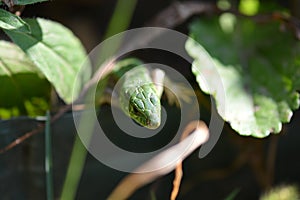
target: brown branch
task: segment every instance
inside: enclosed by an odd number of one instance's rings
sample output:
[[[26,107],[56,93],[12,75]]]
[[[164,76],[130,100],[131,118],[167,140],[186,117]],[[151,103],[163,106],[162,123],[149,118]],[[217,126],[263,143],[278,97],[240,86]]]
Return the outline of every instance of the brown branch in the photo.
[[[27,132],[23,135],[19,137],[6,146],[4,148],[0,149],[0,154],[2,154],[18,145],[25,141],[27,139],[38,133],[42,132],[45,126],[46,125],[41,125],[36,128],[28,132]],[[65,113],[70,110],[71,106],[72,105],[66,105],[56,114],[51,118],[51,123],[53,123],[57,120]]]
[[[107,199],[112,200],[126,199],[134,193],[137,189],[170,172],[176,168],[176,166],[197,148],[201,145],[206,142],[209,136],[208,128],[204,122],[200,121],[192,121],[187,127],[184,131],[183,135],[190,135],[177,144],[167,149],[155,156],[151,159],[139,167],[132,173],[126,176],[118,185],[113,191]],[[180,155],[180,158],[176,161],[169,162],[169,159],[175,157]],[[193,133],[188,132],[190,127],[194,129]],[[166,167],[160,167],[164,165]],[[178,181],[175,182],[178,184]],[[177,187],[175,190],[179,188]],[[176,193],[176,191],[173,192]]]
[[[292,31],[296,39],[300,40],[300,20],[297,18],[292,16],[288,16],[282,13],[278,12],[269,13],[265,14],[258,14],[251,16],[245,15],[241,13],[236,9],[220,10],[215,4],[207,3],[192,1],[188,1],[184,2],[175,2],[168,7],[153,18],[150,22],[145,25],[150,26],[155,26],[169,28],[173,28],[179,25],[184,22],[192,16],[194,15],[209,14],[215,14],[219,15],[225,13],[230,13],[236,15],[236,16],[250,19],[258,23],[267,23],[271,22],[276,21],[280,22],[285,28]]]
[[[38,133],[43,130],[44,126],[45,125],[42,125],[37,128],[26,133],[12,142],[6,146],[4,148],[0,149],[0,154],[2,154],[7,151],[11,149],[21,143],[25,140]]]
[[[179,188],[180,188],[181,181],[183,174],[182,165],[182,161],[179,161],[176,167],[175,172],[175,177],[173,181],[173,189],[171,193],[171,200],[175,200],[179,192]],[[180,141],[182,141],[190,134],[195,130],[199,128],[199,121],[194,121],[188,124],[188,125],[183,132],[183,133],[181,136]]]
[[[198,14],[208,13],[212,13],[216,12],[217,8],[215,4],[206,3],[200,2],[189,1],[185,2],[178,2],[176,1],[164,10],[161,12],[146,24],[148,26],[157,26],[167,28],[173,28],[182,23],[192,16]]]
[[[176,167],[175,172],[175,177],[173,181],[173,188],[172,190],[170,199],[173,200],[175,200],[178,195],[181,182],[183,174],[182,166],[182,162],[179,162]]]

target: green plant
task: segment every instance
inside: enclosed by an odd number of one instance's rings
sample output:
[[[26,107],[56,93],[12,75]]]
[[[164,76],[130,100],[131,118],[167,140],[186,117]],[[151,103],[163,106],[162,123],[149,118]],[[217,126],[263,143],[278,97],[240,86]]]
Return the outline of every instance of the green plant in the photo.
[[[2,40],[0,44],[0,81],[2,86],[0,90],[1,96],[0,109],[0,118],[7,118],[20,115],[26,115],[35,116],[44,114],[46,110],[50,108],[50,99],[51,87],[54,87],[59,97],[67,103],[71,103],[72,99],[72,91],[75,98],[78,96],[85,83],[89,80],[91,73],[88,66],[82,76],[82,80],[77,82],[79,84],[74,86],[75,78],[86,58],[87,54],[78,38],[67,28],[56,22],[40,18],[30,19],[23,19],[3,9],[0,9],[0,27],[11,39],[14,43]],[[16,1],[15,5],[23,5],[40,1]]]
[[[239,135],[261,138],[267,137],[272,133],[279,133],[282,129],[282,124],[290,121],[294,111],[299,108],[300,72],[300,51],[298,19],[293,17],[290,11],[279,6],[254,0],[241,0],[236,6],[233,1],[220,0],[217,7],[207,11],[214,16],[207,16],[195,19],[189,24],[189,33],[191,38],[186,42],[186,51],[194,60],[191,69],[202,91],[214,97],[219,114]],[[45,115],[46,110],[51,109],[50,95],[53,89],[64,102],[69,105],[78,97],[92,77],[92,70],[85,50],[79,39],[67,28],[57,22],[40,18],[24,19],[4,9],[0,9],[0,27],[12,42],[0,40],[0,119],[23,115],[32,116]],[[108,30],[105,39],[111,35],[127,29],[131,18],[135,2],[130,5],[124,15],[120,15],[120,10],[127,8],[123,1],[119,1]],[[79,163],[74,170],[71,163],[65,187],[75,185],[72,189],[76,189],[86,154],[77,137],[72,161]],[[40,2],[44,0],[1,1],[3,7],[5,3],[9,8],[13,7],[12,3],[21,6]],[[215,79],[221,79],[224,88],[215,87]],[[76,191],[71,194],[66,190],[66,198],[73,198]],[[74,85],[77,73],[81,73],[81,79]],[[81,72],[80,68],[85,61],[86,66],[85,71]],[[79,176],[72,181],[72,171]],[[124,23],[120,25],[120,19],[126,19]],[[221,96],[223,91],[226,96]],[[80,155],[79,159],[75,155]]]
[[[291,185],[283,185],[272,188],[270,191],[269,191],[264,194],[259,198],[262,200],[294,200],[299,199],[299,192],[297,186]]]
[[[288,32],[283,32],[279,30],[279,23],[275,22],[270,22],[267,24],[261,24],[249,19],[235,17],[226,13],[217,18],[196,20],[190,25],[191,35],[198,43],[193,40],[187,41],[186,48],[189,53],[194,59],[192,69],[202,90],[207,93],[212,94],[216,100],[217,108],[220,114],[225,121],[229,122],[232,128],[242,135],[262,138],[267,136],[271,133],[279,133],[282,128],[282,124],[290,121],[293,111],[299,107],[299,93],[296,91],[300,89],[299,79],[300,75],[299,55],[300,53],[300,43]],[[203,47],[207,50],[213,59],[214,65],[204,65],[206,57],[202,55]],[[226,26],[221,20],[224,15],[230,16],[232,26],[229,31]],[[224,88],[217,88],[214,81],[221,78]],[[222,98],[220,90],[224,90],[225,95],[224,100]],[[218,69],[212,72],[213,67]]]

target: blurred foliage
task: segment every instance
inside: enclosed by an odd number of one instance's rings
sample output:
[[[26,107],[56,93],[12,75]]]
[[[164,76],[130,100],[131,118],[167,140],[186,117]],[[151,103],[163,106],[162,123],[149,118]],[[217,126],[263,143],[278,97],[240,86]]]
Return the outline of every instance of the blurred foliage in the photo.
[[[227,200],[232,200],[236,199],[236,197],[240,191],[240,189],[235,189],[224,199]]]
[[[239,11],[244,14],[249,15],[253,15],[257,13],[259,8],[259,0],[241,0],[239,6]]]
[[[268,192],[261,196],[260,200],[298,200],[300,197],[299,192],[297,187],[293,185],[286,185],[282,186],[276,187],[272,189]]]

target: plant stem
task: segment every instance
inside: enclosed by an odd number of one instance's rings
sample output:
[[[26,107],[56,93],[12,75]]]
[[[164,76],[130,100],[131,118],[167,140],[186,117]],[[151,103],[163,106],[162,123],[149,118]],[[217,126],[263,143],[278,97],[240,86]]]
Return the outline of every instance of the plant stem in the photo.
[[[87,152],[87,151],[81,142],[79,137],[76,134],[74,144],[67,172],[65,181],[63,187],[61,197],[62,200],[71,200],[75,199],[75,197],[78,186],[81,176],[84,165]]]
[[[74,144],[70,160],[68,167],[66,176],[62,191],[61,198],[59,199],[66,200],[71,200],[75,199],[75,197],[78,186],[84,165],[87,152],[86,148],[82,144],[78,135],[76,135]],[[134,9],[137,1],[135,0],[128,1],[126,0],[118,0],[118,1],[111,19],[109,25],[105,38],[117,33],[124,31],[127,29],[131,20]],[[84,117],[81,118],[84,119],[80,123],[81,130],[77,131],[86,131],[86,141],[89,141],[91,135],[93,130],[90,128],[94,127],[89,125],[97,122],[86,121]],[[104,48],[101,52],[102,55],[109,56],[113,55],[119,47],[120,43],[117,43],[109,47]],[[88,102],[89,94],[86,94],[86,102]],[[104,59],[103,56],[99,55],[99,60]]]
[[[45,136],[45,162],[46,180],[46,184],[47,200],[52,200],[54,199],[53,190],[53,180],[52,161],[52,150],[51,131],[51,119],[49,111],[47,111],[46,116]]]

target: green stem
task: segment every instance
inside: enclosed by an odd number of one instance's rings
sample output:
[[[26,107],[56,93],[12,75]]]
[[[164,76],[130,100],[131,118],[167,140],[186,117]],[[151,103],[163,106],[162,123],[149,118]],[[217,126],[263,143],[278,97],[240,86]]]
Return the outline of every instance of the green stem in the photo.
[[[68,167],[65,181],[63,187],[61,197],[60,199],[65,200],[71,200],[75,199],[75,197],[78,186],[82,172],[85,162],[87,151],[81,142],[79,137],[76,136],[70,160]],[[127,29],[131,20],[134,9],[137,1],[135,0],[118,0],[117,4],[114,11],[113,15],[110,21],[108,29],[106,34],[106,38],[112,35],[123,31]],[[86,133],[85,138],[86,141],[89,141],[91,135],[93,130],[92,128],[95,122],[86,121],[84,115],[82,117],[83,120],[80,123],[80,127],[78,131],[83,131]],[[102,51],[99,59],[100,61],[101,55],[112,56],[118,48],[120,44],[118,42],[111,47],[103,48],[104,53]],[[89,98],[88,100],[85,102],[89,102]],[[88,116],[86,119],[89,119]]]
[[[68,168],[65,181],[64,183],[62,192],[61,197],[62,200],[71,200],[75,199],[76,192],[81,176],[84,165],[87,152],[87,151],[81,142],[79,137],[76,135],[74,144]]]
[[[46,180],[46,184],[47,200],[52,200],[54,199],[53,190],[53,181],[52,158],[52,150],[51,131],[51,117],[49,111],[47,111],[46,116],[45,136],[45,162]]]
[[[105,37],[105,39],[109,37],[125,30],[129,27],[130,23],[134,10],[137,0],[119,0],[116,5],[114,12],[111,19],[106,33],[104,39]]]

